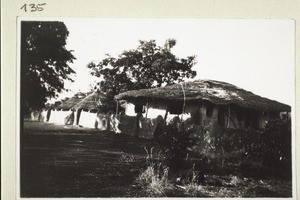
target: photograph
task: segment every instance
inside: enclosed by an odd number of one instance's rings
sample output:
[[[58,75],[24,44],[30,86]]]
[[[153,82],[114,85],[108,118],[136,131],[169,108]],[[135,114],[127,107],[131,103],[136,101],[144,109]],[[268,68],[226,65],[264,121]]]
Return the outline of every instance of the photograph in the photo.
[[[295,182],[295,74],[295,21],[290,19],[213,19],[179,18],[76,18],[58,17],[54,18],[20,17],[18,21],[18,101],[19,105],[17,143],[18,187],[21,198],[104,198],[179,197],[214,198],[294,198]]]

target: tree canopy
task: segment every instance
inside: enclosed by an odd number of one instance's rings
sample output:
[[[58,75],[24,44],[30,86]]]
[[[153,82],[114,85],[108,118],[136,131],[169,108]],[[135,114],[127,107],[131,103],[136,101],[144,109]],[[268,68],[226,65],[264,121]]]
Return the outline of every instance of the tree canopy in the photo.
[[[46,22],[26,21],[21,23],[21,97],[22,109],[26,114],[31,109],[39,109],[45,106],[46,99],[54,97],[64,89],[64,80],[68,80],[73,81],[71,77],[75,72],[69,65],[75,58],[72,53],[72,51],[66,49],[66,40],[69,34],[67,28],[63,22]]]
[[[90,63],[86,66],[91,70],[91,74],[101,78],[99,84],[100,90],[106,94],[108,98],[106,103],[109,108],[107,110],[114,109],[115,105],[113,99],[115,95],[129,90],[142,89],[148,89],[163,86],[167,84],[171,84],[181,82],[187,78],[192,78],[196,76],[196,71],[192,70],[192,67],[196,64],[195,56],[189,56],[186,58],[179,58],[172,53],[171,50],[176,44],[176,39],[167,39],[163,47],[157,45],[155,40],[145,41],[139,41],[139,45],[136,49],[126,50],[117,57],[113,57],[107,54],[107,57],[97,64],[93,62]]]

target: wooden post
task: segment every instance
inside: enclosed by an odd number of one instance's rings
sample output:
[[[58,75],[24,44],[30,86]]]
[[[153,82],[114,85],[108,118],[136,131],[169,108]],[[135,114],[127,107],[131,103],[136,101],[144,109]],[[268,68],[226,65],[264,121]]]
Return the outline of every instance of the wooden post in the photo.
[[[230,126],[230,113],[231,109],[230,111],[230,105],[228,105],[228,111],[227,124],[227,128],[231,127]]]
[[[116,109],[116,115],[118,115],[118,100],[116,100],[116,106],[117,104]]]
[[[183,95],[183,104],[182,109],[181,120],[180,120],[182,124],[183,119],[183,115],[185,110],[186,99],[185,92],[184,88],[182,84],[180,84],[182,89]]]
[[[81,112],[83,110],[79,109],[81,110],[77,110],[76,115],[76,125],[79,125],[79,123]]]
[[[168,113],[168,109],[166,109],[166,114],[165,112],[164,120],[166,121]]]
[[[149,102],[147,102],[146,110],[146,114],[145,118],[147,118],[149,106]]]

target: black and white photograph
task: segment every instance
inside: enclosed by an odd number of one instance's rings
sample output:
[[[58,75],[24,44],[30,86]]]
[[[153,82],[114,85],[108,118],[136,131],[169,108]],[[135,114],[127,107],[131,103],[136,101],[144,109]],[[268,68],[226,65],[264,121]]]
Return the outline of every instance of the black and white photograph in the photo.
[[[18,185],[21,198],[104,198],[111,197],[134,198],[139,197],[250,198],[295,198],[295,24],[294,20],[260,19],[118,18],[22,18],[18,20],[19,132],[17,136],[18,154]]]

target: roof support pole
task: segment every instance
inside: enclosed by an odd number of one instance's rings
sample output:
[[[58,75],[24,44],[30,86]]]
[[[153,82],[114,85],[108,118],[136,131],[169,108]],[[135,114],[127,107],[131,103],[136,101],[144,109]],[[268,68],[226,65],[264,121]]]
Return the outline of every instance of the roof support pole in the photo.
[[[79,123],[81,112],[83,110],[79,109],[76,111],[76,119],[75,117],[76,121],[75,119],[76,125],[79,125]]]
[[[165,112],[164,120],[166,121],[168,113],[168,109],[166,109],[166,114]]]
[[[146,109],[146,114],[145,118],[147,118],[149,106],[149,102],[147,102]]]
[[[227,124],[227,128],[231,127],[230,126],[230,117],[231,113],[229,112],[231,112],[230,107],[230,105],[228,105],[228,111]]]
[[[184,88],[182,84],[180,84],[182,89],[183,95],[183,104],[181,118],[181,123],[183,120],[183,115],[185,110],[185,106],[186,100],[185,92]]]
[[[118,104],[118,100],[116,100],[116,115],[118,115],[118,109],[119,105]]]

